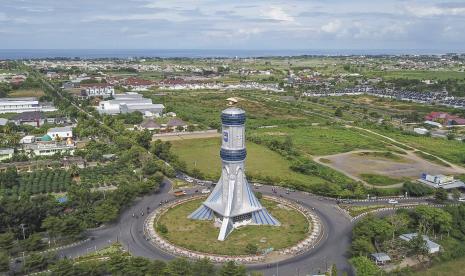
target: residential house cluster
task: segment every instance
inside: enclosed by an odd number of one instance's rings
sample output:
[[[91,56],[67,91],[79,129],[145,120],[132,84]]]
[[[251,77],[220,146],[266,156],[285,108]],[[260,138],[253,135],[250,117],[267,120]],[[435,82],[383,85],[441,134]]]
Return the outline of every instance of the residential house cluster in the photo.
[[[465,125],[465,119],[458,116],[449,114],[450,113],[442,112],[430,112],[432,113],[426,115],[424,118],[427,121],[435,122],[440,124],[443,126],[464,125]]]

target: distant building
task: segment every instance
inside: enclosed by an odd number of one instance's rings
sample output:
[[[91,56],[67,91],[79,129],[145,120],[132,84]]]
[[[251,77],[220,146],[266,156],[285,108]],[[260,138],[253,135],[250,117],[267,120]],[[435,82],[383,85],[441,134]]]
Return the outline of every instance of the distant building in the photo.
[[[35,111],[45,111],[43,112],[52,111],[56,111],[56,108],[51,105],[40,104],[37,98],[31,97],[22,97],[18,98],[0,98],[0,113],[19,113]]]
[[[453,115],[443,112],[432,112],[424,117],[426,121],[431,121],[439,123],[443,125],[444,126],[461,125],[465,125],[465,119],[458,117],[460,116]]]
[[[424,235],[422,237],[425,242],[429,253],[431,254],[436,253],[440,251],[440,245],[430,240],[428,236]],[[405,241],[409,242],[414,238],[418,236],[418,234],[416,233],[407,233],[409,234],[404,234],[399,236],[399,238]]]
[[[10,121],[17,125],[30,125],[35,127],[39,127],[46,123],[53,124],[62,124],[70,121],[65,118],[59,117],[48,117],[42,112],[32,111],[28,111],[30,112],[24,112],[12,117]]]
[[[32,135],[28,135],[21,138],[19,143],[22,144],[30,144],[35,142],[36,141],[36,137]]]
[[[58,153],[63,154],[65,154],[74,155],[75,145],[71,143],[55,143],[51,142],[53,143],[40,143],[26,144],[24,148],[29,154],[29,155],[40,156],[50,156]]]
[[[414,132],[421,135],[426,135],[429,131],[427,129],[423,128],[414,128]]]
[[[4,126],[8,124],[8,119],[2,118],[0,118],[0,126]]]
[[[73,136],[72,127],[68,126],[64,127],[60,127],[52,128],[47,131],[47,135],[51,137],[53,140],[62,139],[72,138]]]
[[[152,119],[146,119],[140,124],[139,128],[143,130],[151,130],[149,131],[159,130],[161,129],[161,125],[156,122]]]
[[[143,91],[147,90],[156,84],[155,83],[155,82],[149,80],[139,79],[141,78],[130,77],[124,81],[123,87],[130,89],[134,91]]]
[[[114,100],[102,101],[97,108],[97,111],[101,114],[110,114],[130,113],[138,111],[144,114],[147,112],[154,114],[154,116],[160,116],[164,109],[164,105],[160,104],[153,104],[151,99],[143,98],[143,96],[137,93],[131,92],[126,93],[114,95]]]
[[[371,258],[374,260],[377,265],[383,265],[391,261],[391,258],[385,253],[373,253],[372,255],[371,253]]]
[[[12,158],[14,154],[14,149],[10,148],[0,148],[0,161],[6,160]]]
[[[176,118],[173,118],[169,120],[166,125],[166,130],[169,131],[184,131],[187,129],[188,125],[188,124],[180,119]]]
[[[434,188],[438,188],[447,189],[445,190],[460,188],[465,189],[465,183],[459,180],[454,179],[454,177],[452,176],[438,175],[431,175],[424,173],[422,173],[420,179],[418,179],[418,181]]]
[[[81,90],[81,96],[85,98],[99,97],[106,98],[112,97],[115,93],[114,88],[112,85],[104,83],[100,83],[96,84],[83,84],[80,86],[84,89]]]

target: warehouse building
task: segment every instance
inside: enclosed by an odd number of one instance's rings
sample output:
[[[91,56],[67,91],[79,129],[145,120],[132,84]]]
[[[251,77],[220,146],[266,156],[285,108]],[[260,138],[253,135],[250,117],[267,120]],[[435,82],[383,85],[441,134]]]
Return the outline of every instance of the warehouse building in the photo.
[[[143,98],[143,96],[137,93],[131,92],[126,92],[128,93],[114,95],[114,100],[102,101],[97,108],[97,111],[101,114],[110,114],[131,113],[137,111],[147,115],[157,117],[161,115],[164,109],[164,105],[160,104],[153,104],[151,99]]]

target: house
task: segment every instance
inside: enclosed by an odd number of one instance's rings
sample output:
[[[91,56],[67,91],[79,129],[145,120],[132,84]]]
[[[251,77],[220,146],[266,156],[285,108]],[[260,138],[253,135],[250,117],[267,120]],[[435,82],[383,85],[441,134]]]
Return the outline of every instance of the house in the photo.
[[[2,118],[0,118],[0,126],[4,126],[8,124],[8,119]]]
[[[461,118],[460,117],[455,115],[451,115],[445,112],[432,112],[424,117],[426,121],[431,121],[439,123],[444,126],[461,125],[465,125],[465,119]]]
[[[20,139],[19,143],[22,144],[30,144],[35,142],[36,141],[36,137],[32,135],[27,135]]]
[[[152,131],[156,130],[160,130],[161,129],[161,125],[156,122],[152,119],[146,119],[139,125],[140,129],[144,130],[146,129]]]
[[[15,98],[0,98],[0,114],[5,113],[19,113],[35,111],[56,111],[56,108],[51,105],[40,104],[37,98],[33,97],[19,97]]]
[[[51,140],[63,139],[72,138],[73,136],[72,127],[68,126],[64,127],[58,127],[52,128],[47,131],[47,135],[51,137],[53,139]]]
[[[428,250],[429,253],[432,254],[436,253],[440,251],[440,245],[430,240],[428,236],[424,235],[422,237],[425,242],[426,242],[426,246]],[[409,242],[414,238],[418,236],[418,234],[416,233],[410,233],[406,234],[403,234],[399,236],[399,238],[405,241]]]
[[[147,112],[160,116],[164,109],[164,105],[160,104],[153,104],[151,99],[145,98],[141,95],[137,93],[133,92],[126,92],[128,93],[114,95],[114,99],[100,102],[98,107],[96,107],[97,111],[101,114],[111,114],[109,115],[124,113],[130,113],[138,111],[144,114]]]
[[[377,265],[382,265],[386,264],[386,263],[391,261],[391,258],[385,253],[373,253],[372,255],[371,253],[371,258],[374,260]]]
[[[14,154],[14,149],[12,148],[0,148],[0,161],[6,160],[12,158]]]
[[[155,82],[149,80],[139,79],[141,78],[130,77],[124,81],[123,87],[135,91],[145,91],[155,85]]]
[[[26,144],[24,148],[27,153],[32,156],[51,156],[57,154],[61,154],[72,155],[74,154],[75,146],[73,143],[59,143],[47,142],[43,143],[44,142],[40,143]]]
[[[173,118],[169,120],[166,125],[166,129],[169,131],[184,131],[187,129],[188,125],[187,123],[178,118]]]
[[[427,129],[423,128],[414,128],[414,132],[418,134],[423,135],[427,134],[429,131]]]
[[[105,83],[99,83],[95,84],[81,84],[82,89],[81,92],[81,97],[88,98],[96,97],[100,97],[105,98],[112,97],[115,93],[113,85],[112,85]]]
[[[11,118],[11,122],[12,122],[17,125],[28,125],[36,127],[40,127],[41,126],[46,122],[46,118],[43,112],[33,111],[27,111],[29,112],[24,112],[17,115]]]

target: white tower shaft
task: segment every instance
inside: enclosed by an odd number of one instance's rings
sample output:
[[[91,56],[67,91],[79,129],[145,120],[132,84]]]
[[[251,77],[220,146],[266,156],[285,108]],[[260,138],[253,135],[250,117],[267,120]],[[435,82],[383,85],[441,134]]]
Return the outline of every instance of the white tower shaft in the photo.
[[[247,182],[244,170],[244,164],[246,156],[245,139],[245,112],[238,108],[228,108],[222,112],[222,143],[220,154],[222,161],[222,174],[215,188],[205,202],[194,212],[188,218],[203,220],[212,219],[216,217],[221,220],[221,224],[218,240],[224,240],[232,232],[235,224],[253,224],[280,225],[278,221],[269,214],[265,208],[263,208]]]

